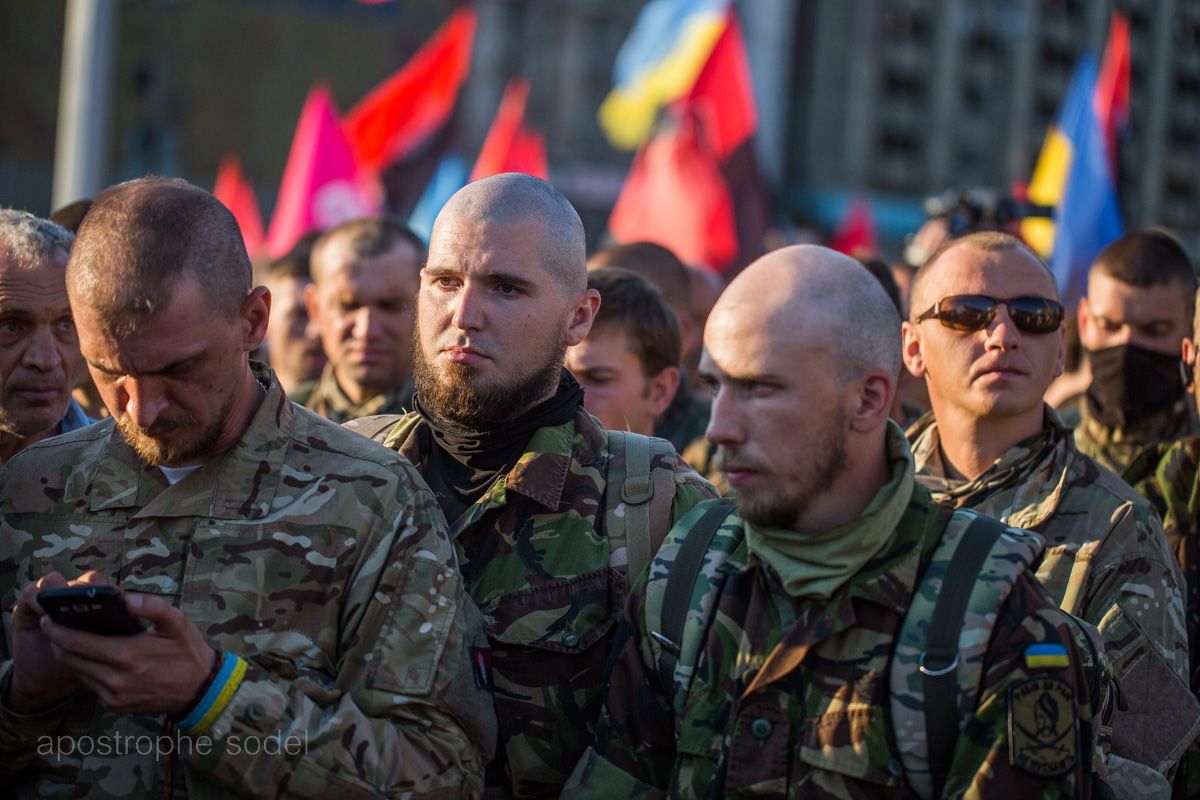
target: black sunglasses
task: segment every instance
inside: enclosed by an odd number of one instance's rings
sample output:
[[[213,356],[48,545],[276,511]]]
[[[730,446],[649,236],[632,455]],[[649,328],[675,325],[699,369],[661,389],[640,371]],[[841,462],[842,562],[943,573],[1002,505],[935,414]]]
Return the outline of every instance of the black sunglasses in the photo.
[[[957,295],[943,298],[916,319],[917,323],[933,318],[939,320],[944,327],[960,331],[976,331],[986,328],[994,320],[998,305],[1006,305],[1009,316],[1017,328],[1025,333],[1044,334],[1057,330],[1062,323],[1064,312],[1063,306],[1058,302],[1047,298],[1027,296],[1004,300],[981,295]]]

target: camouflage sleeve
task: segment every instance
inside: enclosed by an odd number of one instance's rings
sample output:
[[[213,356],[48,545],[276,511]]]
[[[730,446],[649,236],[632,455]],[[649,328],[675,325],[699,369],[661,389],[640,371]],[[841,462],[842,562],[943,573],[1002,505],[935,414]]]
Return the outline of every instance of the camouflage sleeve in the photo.
[[[1134,504],[1116,518],[1107,540],[1137,542],[1137,550],[1122,558],[1109,559],[1084,592],[1089,604],[1077,614],[1098,627],[1119,686],[1121,701],[1113,720],[1112,753],[1167,775],[1200,727],[1200,708],[1189,687],[1189,658],[1181,572],[1168,546],[1156,514],[1145,504]],[[1076,587],[1068,586],[1068,598]]]
[[[425,488],[414,492],[391,520],[394,532],[381,538],[360,567],[346,597],[337,644],[338,672],[330,682],[252,663],[240,687],[207,734],[212,744],[203,754],[193,747],[187,763],[239,794],[257,797],[295,796],[327,799],[342,796],[471,797],[481,795],[484,766],[495,742],[495,721],[489,694],[476,686],[469,648],[483,643],[478,614],[465,597],[454,551],[433,496]],[[272,740],[293,745],[300,753],[269,756],[249,744]]]
[[[1200,437],[1190,437],[1177,443],[1168,450],[1152,474],[1135,487],[1155,508],[1162,520],[1164,532],[1171,547],[1184,570],[1194,569],[1195,559],[1189,557],[1189,545],[1194,535],[1197,508],[1200,504],[1200,484],[1197,480],[1197,474],[1200,469]]]
[[[986,658],[979,702],[958,740],[942,797],[950,798],[1073,798],[1090,796],[1095,734],[1093,699],[1098,694],[1098,673],[1085,668],[1071,623],[1046,597],[1027,573],[1016,584],[997,618]],[[1049,644],[1065,647],[1068,657],[1041,668],[1026,658],[1029,646]]]
[[[73,695],[57,705],[34,714],[17,714],[0,703],[0,785],[5,784],[34,760],[36,753],[36,745],[43,737],[53,735],[68,717],[70,708],[77,698]],[[6,695],[12,675],[13,661],[9,658],[0,663],[0,699]],[[7,659],[8,651],[1,636],[0,647],[3,651],[3,656]]]
[[[641,622],[648,573],[644,572],[634,584],[614,647],[617,654],[612,668],[609,686],[594,745],[585,752],[564,788],[562,798],[663,798],[670,782],[675,760],[674,717],[658,686],[657,676],[652,674],[653,657],[645,644]]]
[[[681,457],[676,455],[674,469],[675,492],[671,510],[670,528],[672,527],[697,504],[706,500],[719,498],[720,494],[709,481],[704,478]]]

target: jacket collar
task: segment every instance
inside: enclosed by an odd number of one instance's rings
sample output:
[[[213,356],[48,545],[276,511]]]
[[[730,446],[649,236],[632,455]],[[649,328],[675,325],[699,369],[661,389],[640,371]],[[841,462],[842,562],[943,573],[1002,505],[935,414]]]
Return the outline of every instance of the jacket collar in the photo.
[[[940,513],[928,490],[917,483],[905,512],[897,526],[896,533],[890,546],[870,561],[845,584],[833,593],[827,604],[833,608],[841,608],[845,598],[858,599],[873,603],[902,616],[906,613],[915,589],[920,568],[923,549],[936,543],[947,521],[946,513]],[[770,572],[769,567],[750,552],[745,536],[721,568],[732,574],[744,573],[755,566]],[[772,573],[769,579],[778,585],[778,578]],[[780,585],[777,590],[782,594],[784,589]]]
[[[266,390],[265,396],[237,444],[173,486],[169,486],[159,467],[145,464],[124,440],[110,420],[107,440],[92,472],[91,511],[137,509],[133,518],[201,516],[228,519],[257,519],[267,515],[277,488],[294,425],[295,412],[271,370],[264,365],[250,362],[255,377]]]
[[[513,468],[458,520],[450,522],[456,534],[474,522],[489,509],[505,506],[510,491],[529,499],[550,511],[558,510],[563,501],[563,492],[572,463],[594,466],[600,464],[604,455],[605,432],[581,405],[572,420],[561,425],[542,428],[535,432]],[[405,416],[387,437],[386,444],[395,448],[414,464],[423,465],[430,439],[422,431],[421,417],[414,412]]]
[[[1042,432],[1010,448],[979,476],[971,481],[955,480],[946,476],[936,421],[930,413],[910,429],[919,480],[933,492],[935,498],[958,507],[971,507],[1016,527],[1032,528],[1043,523],[1056,512],[1067,489],[1070,469],[1078,454],[1071,432],[1054,409],[1046,404]]]

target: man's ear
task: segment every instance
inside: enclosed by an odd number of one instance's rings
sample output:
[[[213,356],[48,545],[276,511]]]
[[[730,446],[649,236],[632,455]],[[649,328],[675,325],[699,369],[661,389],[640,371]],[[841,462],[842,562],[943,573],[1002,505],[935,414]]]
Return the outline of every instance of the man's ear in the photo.
[[[1183,337],[1181,347],[1181,358],[1185,365],[1189,367],[1195,367],[1196,363],[1197,350],[1197,346],[1194,338],[1190,337]]]
[[[666,367],[653,377],[649,379],[649,408],[652,418],[659,418],[669,406],[679,389],[681,374],[678,367]]]
[[[851,429],[860,433],[866,433],[876,429],[889,415],[898,383],[897,376],[890,376],[879,370],[869,372],[859,383],[851,399],[850,418]]]
[[[921,346],[919,329],[912,322],[904,321],[902,325],[902,356],[906,368],[914,377],[921,378],[925,375],[925,364]]]
[[[242,346],[245,352],[252,352],[262,345],[269,322],[271,299],[270,290],[264,286],[258,286],[253,288],[244,300],[240,312],[240,316],[244,332]]]
[[[319,319],[319,315],[320,311],[318,301],[316,283],[311,281],[304,286],[303,296],[305,307],[311,324],[316,324]]]
[[[566,331],[566,345],[571,346],[578,344],[584,340],[590,330],[601,303],[601,297],[597,290],[588,288],[577,297]]]
[[[1082,296],[1077,305],[1076,322],[1078,329],[1081,345],[1087,340],[1092,322],[1090,311],[1090,305],[1086,296]]]

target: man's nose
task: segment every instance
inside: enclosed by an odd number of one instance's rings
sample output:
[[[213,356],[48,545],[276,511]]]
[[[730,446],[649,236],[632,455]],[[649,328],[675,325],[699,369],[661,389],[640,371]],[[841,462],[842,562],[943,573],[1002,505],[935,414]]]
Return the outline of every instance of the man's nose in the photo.
[[[731,391],[724,389],[719,389],[713,398],[709,422],[705,434],[706,438],[711,442],[717,444],[735,444],[744,441],[745,435],[738,404]]]
[[[131,378],[127,378],[122,385],[122,390],[125,394],[124,408],[128,417],[137,425],[142,428],[148,428],[152,426],[166,409],[168,404],[165,395],[161,390],[154,386],[152,381]]]
[[[1007,308],[1002,305],[997,308],[995,317],[988,327],[987,340],[988,347],[996,347],[1003,350],[1011,350],[1020,347],[1020,332],[1008,313]]]
[[[43,372],[47,372],[57,368],[63,363],[59,349],[59,344],[50,330],[43,326],[37,326],[34,331],[30,340],[22,355],[22,362],[24,366]]]
[[[457,294],[453,301],[452,324],[460,330],[481,330],[483,326],[483,300],[477,288],[467,283]]]

